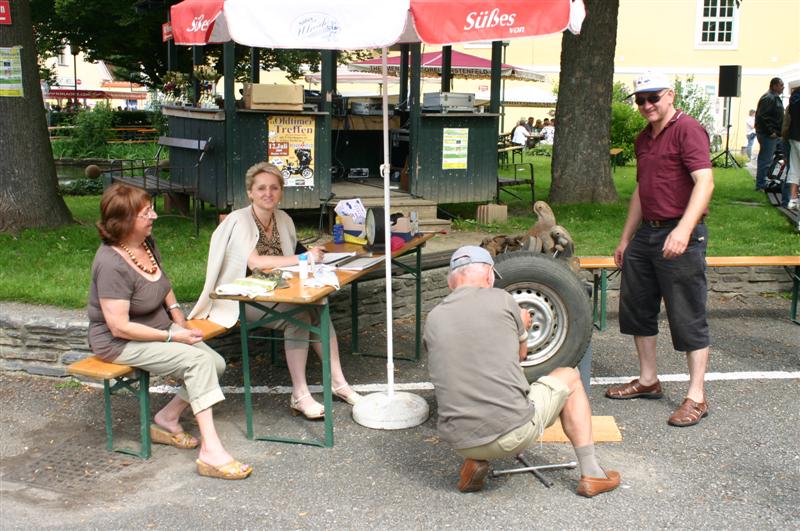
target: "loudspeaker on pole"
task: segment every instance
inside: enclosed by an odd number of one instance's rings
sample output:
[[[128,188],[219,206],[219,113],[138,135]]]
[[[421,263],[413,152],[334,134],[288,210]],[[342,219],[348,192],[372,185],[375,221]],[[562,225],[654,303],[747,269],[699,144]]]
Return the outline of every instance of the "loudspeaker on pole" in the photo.
[[[741,81],[741,65],[719,65],[718,97],[740,97]]]

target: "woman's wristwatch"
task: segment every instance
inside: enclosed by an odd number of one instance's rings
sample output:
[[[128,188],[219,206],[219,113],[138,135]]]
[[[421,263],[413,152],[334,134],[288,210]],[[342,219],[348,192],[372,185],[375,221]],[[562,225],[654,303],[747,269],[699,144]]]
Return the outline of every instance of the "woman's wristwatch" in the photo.
[[[180,309],[180,307],[179,303],[176,302],[171,305],[168,306],[168,311],[170,311],[170,312],[175,309]]]

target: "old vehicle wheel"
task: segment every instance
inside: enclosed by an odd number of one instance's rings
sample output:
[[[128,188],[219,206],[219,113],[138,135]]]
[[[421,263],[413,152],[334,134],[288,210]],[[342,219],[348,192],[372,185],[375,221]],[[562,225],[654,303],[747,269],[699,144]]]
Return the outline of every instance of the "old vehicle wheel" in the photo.
[[[313,177],[313,172],[314,171],[309,168],[303,168],[301,172],[301,176],[306,179]]]
[[[291,171],[287,169],[283,169],[282,168],[281,173],[284,179],[289,179],[291,176]]]
[[[575,367],[580,361],[588,346],[592,331],[592,320],[590,304],[583,282],[561,261],[540,253],[525,251],[517,251],[495,256],[495,267],[503,278],[495,281],[495,286],[509,292],[521,307],[531,313],[532,325],[529,331],[527,359],[522,362],[527,379],[531,382],[559,367]]]

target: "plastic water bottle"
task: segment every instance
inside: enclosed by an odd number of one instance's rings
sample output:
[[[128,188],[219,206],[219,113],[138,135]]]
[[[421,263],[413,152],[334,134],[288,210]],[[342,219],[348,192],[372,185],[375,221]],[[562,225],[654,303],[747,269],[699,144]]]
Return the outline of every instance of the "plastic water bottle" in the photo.
[[[308,253],[303,253],[299,255],[299,274],[301,286],[305,285],[308,278],[309,270],[308,257]]]
[[[341,217],[336,215],[336,221],[333,227],[333,244],[342,244],[345,242],[344,237],[344,230]]]

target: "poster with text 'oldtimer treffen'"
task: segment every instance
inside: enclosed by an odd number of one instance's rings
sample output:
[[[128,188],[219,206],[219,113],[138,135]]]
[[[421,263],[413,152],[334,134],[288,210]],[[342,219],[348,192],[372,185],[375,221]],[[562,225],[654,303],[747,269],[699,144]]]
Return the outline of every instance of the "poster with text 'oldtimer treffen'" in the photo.
[[[15,46],[13,47],[0,47],[0,97],[22,97],[23,93],[22,74],[21,47]]]
[[[280,169],[284,178],[284,187],[314,187],[314,166],[313,161],[315,130],[315,118],[310,116],[274,115],[268,118],[268,161]]]

